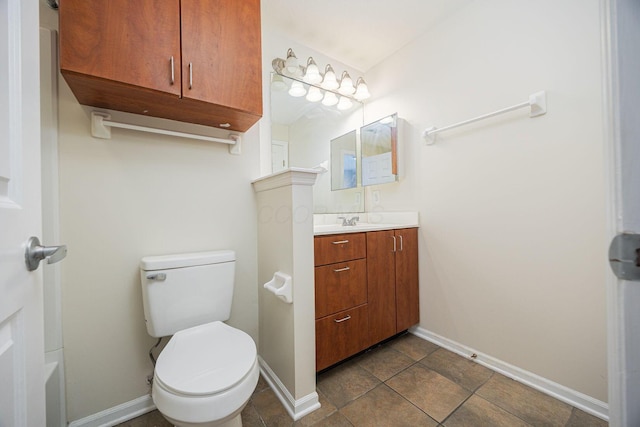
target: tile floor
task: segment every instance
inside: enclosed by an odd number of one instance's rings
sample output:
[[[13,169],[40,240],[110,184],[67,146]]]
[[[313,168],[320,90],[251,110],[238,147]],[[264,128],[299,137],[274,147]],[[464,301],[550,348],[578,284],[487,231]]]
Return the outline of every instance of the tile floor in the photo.
[[[470,360],[466,359],[410,334],[406,334],[318,375],[317,389],[322,407],[294,423],[266,382],[261,378],[252,397],[242,413],[244,427],[316,426],[412,426],[478,427],[525,426],[595,427],[608,426],[606,422],[492,371]],[[171,426],[155,411],[122,424],[121,427]]]

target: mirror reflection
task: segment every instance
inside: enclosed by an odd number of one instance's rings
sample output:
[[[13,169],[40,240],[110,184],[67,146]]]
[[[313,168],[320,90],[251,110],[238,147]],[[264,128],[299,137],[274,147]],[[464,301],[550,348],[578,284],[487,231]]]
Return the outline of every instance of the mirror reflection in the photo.
[[[360,186],[332,192],[332,170],[334,164],[339,162],[332,159],[331,142],[352,133],[355,138],[357,131],[363,124],[363,104],[352,99],[350,106],[343,104],[339,110],[339,104],[326,105],[320,100],[314,102],[307,99],[317,99],[316,91],[309,88],[315,87],[272,72],[271,87],[272,171],[276,172],[283,169],[292,167],[311,168],[322,168],[325,173],[319,174],[313,189],[314,195],[314,213],[364,212],[364,189]],[[354,175],[357,183],[360,170],[356,168]],[[356,146],[354,164],[360,156]],[[349,165],[349,159],[342,159],[343,165]],[[294,91],[290,90],[295,81]],[[348,182],[350,172],[346,172]],[[290,92],[299,95],[293,97]]]
[[[360,132],[361,144],[361,159],[362,181],[363,186],[373,185],[394,182],[397,178],[397,113],[362,127]]]
[[[331,141],[331,158],[330,162],[331,168],[331,191],[353,188],[357,187],[357,142],[356,129]]]

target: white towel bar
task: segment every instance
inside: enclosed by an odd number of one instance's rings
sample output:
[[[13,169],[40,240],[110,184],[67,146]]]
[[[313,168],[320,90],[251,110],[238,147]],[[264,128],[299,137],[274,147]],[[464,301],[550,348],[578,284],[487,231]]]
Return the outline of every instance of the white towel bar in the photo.
[[[486,114],[467,120],[440,128],[432,127],[427,128],[422,134],[428,145],[435,144],[435,137],[438,133],[482,120],[522,108],[530,107],[530,117],[536,117],[546,113],[546,91],[542,91],[530,95],[529,100],[491,113]]]
[[[230,145],[229,150],[230,154],[241,154],[241,139],[240,135],[234,134],[230,134],[228,139],[188,133],[155,128],[111,121],[111,116],[106,113],[95,111],[91,111],[91,133],[93,137],[104,139],[111,139],[111,127],[121,128],[139,131],[159,134],[199,140],[222,143]]]

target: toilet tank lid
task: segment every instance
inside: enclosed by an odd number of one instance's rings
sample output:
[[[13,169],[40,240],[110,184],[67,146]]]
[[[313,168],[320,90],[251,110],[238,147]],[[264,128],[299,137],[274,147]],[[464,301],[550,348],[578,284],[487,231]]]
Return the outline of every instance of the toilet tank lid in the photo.
[[[213,264],[235,261],[235,252],[231,250],[221,250],[219,251],[212,251],[180,254],[143,257],[140,263],[140,268],[145,271],[160,270],[195,266]]]

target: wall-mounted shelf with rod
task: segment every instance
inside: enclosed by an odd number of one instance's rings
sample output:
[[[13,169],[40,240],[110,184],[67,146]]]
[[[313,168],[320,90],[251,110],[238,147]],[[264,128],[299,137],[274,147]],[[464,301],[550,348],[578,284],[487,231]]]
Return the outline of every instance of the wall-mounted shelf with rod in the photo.
[[[435,143],[437,134],[445,131],[469,124],[512,111],[528,107],[530,108],[530,112],[529,116],[532,118],[542,115],[546,113],[546,91],[542,91],[530,95],[529,100],[509,107],[486,114],[470,119],[440,128],[432,127],[427,128],[423,133],[423,136],[426,141],[427,145],[431,145]]]
[[[143,126],[119,122],[111,121],[111,116],[107,113],[91,111],[91,133],[94,138],[111,139],[111,127],[114,127],[139,131],[199,140],[228,144],[230,154],[241,154],[241,139],[240,135],[234,134],[230,134],[228,139],[168,130]]]

